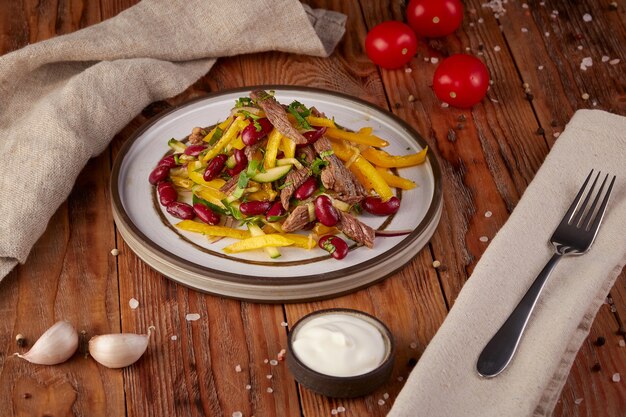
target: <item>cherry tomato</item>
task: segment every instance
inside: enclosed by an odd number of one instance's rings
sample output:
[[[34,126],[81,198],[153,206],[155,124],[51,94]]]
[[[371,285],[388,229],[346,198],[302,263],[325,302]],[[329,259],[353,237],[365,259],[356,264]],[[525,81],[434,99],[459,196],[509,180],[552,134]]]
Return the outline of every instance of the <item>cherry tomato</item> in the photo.
[[[489,74],[487,69],[483,62],[477,58],[473,56],[465,54],[456,54],[444,60],[435,71],[434,75],[433,84],[434,91],[436,95],[440,100],[458,108],[469,108],[482,100],[486,94],[489,86]]]
[[[408,63],[415,54],[417,50],[417,39],[412,29],[407,25],[401,22],[395,21],[386,21],[374,27],[367,35],[365,41],[365,46],[368,57],[376,64],[384,68],[391,69],[400,67]]]
[[[425,37],[442,37],[453,33],[461,24],[463,17],[463,7],[460,0],[440,0],[436,1],[430,0],[411,0],[408,5],[406,11],[408,23],[418,35]]]

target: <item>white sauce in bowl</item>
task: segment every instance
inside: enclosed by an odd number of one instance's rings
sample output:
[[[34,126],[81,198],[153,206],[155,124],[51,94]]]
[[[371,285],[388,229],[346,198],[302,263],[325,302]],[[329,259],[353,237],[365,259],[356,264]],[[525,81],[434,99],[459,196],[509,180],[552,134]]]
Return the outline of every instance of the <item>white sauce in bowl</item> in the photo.
[[[294,354],[305,365],[315,371],[326,375],[342,377],[362,375],[375,369],[384,361],[386,354],[386,345],[380,330],[368,321],[352,314],[336,313],[330,313],[313,318],[303,323],[299,327],[292,342]]]

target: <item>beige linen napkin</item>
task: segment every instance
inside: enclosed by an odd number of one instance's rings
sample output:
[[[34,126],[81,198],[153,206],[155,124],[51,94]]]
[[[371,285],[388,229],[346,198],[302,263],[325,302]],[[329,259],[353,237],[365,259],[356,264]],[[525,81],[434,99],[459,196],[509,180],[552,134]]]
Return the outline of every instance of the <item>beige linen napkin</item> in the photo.
[[[0,58],[0,280],[19,262],[24,262],[32,246],[43,232],[51,216],[67,197],[77,176],[88,160],[104,150],[113,136],[149,103],[178,94],[207,72],[218,57],[271,50],[328,57],[343,35],[346,16],[335,12],[311,9],[295,0],[189,0],[173,2],[169,0],[145,0],[110,20],[74,33],[29,46]]]
[[[465,416],[498,417],[547,416],[551,414],[577,352],[588,333],[596,313],[626,262],[626,118],[601,111],[579,110],[559,138],[508,220],[486,250],[443,324],[423,354],[388,415],[392,417],[411,416],[461,417]],[[493,379],[483,379],[477,375],[476,360],[487,342],[503,323],[552,254],[548,241],[587,175],[592,168],[615,174],[617,178],[609,206],[595,243],[587,254],[577,257],[566,257],[560,261],[546,285],[513,361],[503,373]]]

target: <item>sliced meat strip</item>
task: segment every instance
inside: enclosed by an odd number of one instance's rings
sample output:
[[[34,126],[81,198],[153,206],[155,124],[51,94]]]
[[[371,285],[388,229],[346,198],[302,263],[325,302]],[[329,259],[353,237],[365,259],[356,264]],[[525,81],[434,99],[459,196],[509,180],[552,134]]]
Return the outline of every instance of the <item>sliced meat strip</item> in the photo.
[[[309,222],[309,210],[306,204],[302,204],[304,205],[297,206],[285,220],[282,226],[283,231],[288,233],[303,229]]]
[[[250,96],[265,113],[267,117],[272,124],[280,133],[294,141],[297,144],[306,144],[307,142],[306,138],[291,124],[285,110],[282,106],[275,98],[265,91],[261,90],[257,90],[250,93]]]
[[[375,230],[369,226],[363,223],[353,216],[347,213],[338,210],[340,216],[340,220],[337,226],[338,229],[352,240],[369,248],[373,248],[375,235]]]
[[[339,199],[350,204],[357,203],[361,201],[367,196],[367,192],[363,186],[336,155],[332,154],[332,149],[329,141],[325,136],[316,141],[313,145],[318,154],[330,164],[323,170],[320,177],[325,188],[335,191]]]
[[[286,178],[284,183],[285,187],[281,190],[280,199],[283,206],[285,210],[288,210],[290,200],[293,194],[296,190],[301,185],[312,175],[311,169],[305,167],[298,170],[294,170],[290,171]]]
[[[264,139],[252,145],[247,146],[244,148],[244,152],[248,160],[249,161],[253,160],[254,155],[256,154],[257,150],[261,148],[265,148],[267,143],[267,138]]]
[[[311,165],[315,159],[316,157],[316,153],[312,146],[311,145],[307,145],[302,147],[298,148],[297,153],[298,156],[302,157],[302,158],[307,165]]]
[[[232,193],[235,189],[237,185],[239,178],[239,174],[238,174],[229,179],[221,188],[220,186],[220,191],[228,195]]]

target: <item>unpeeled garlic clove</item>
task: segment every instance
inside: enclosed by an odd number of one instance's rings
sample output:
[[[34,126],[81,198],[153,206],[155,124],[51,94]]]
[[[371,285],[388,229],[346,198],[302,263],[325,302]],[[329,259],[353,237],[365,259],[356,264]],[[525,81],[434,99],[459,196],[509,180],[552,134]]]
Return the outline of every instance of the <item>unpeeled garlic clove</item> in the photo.
[[[110,368],[120,368],[128,366],[137,361],[143,354],[146,351],[151,333],[156,327],[150,326],[147,334],[137,334],[129,333],[101,335],[93,337],[89,342],[89,354],[99,363]]]
[[[24,359],[32,363],[44,365],[55,365],[66,361],[74,354],[78,347],[79,339],[76,329],[67,321],[59,321],[44,332],[27,353],[23,354],[15,353],[14,355]]]

